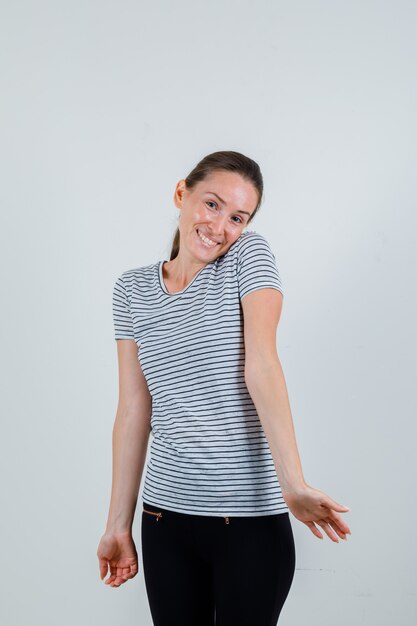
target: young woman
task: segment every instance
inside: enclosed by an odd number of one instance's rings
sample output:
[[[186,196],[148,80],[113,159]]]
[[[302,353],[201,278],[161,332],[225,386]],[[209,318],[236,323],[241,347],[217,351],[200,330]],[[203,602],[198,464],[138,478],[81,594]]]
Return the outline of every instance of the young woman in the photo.
[[[113,474],[111,500],[106,529],[97,551],[101,577],[111,587],[118,587],[138,573],[138,556],[132,536],[132,525],[151,431],[153,435],[143,488],[141,530],[144,577],[153,621],[156,626],[275,626],[292,583],[295,570],[295,547],[289,511],[321,540],[320,526],[332,541],[345,538],[350,529],[338,514],[350,510],[305,482],[299,457],[286,385],[276,346],[276,332],[282,309],[283,288],[275,257],[265,236],[246,228],[260,207],[264,186],[258,164],[238,152],[222,151],[207,155],[175,188],[174,201],[181,214],[169,261],[161,261],[123,272],[115,282],[113,294],[113,314],[119,366],[119,401],[113,433]]]

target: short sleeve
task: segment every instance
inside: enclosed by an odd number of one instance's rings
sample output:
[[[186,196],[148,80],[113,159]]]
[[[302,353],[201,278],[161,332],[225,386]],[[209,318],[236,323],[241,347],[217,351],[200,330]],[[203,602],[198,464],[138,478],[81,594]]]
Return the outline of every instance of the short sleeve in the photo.
[[[238,253],[237,274],[239,293],[240,299],[252,292],[264,288],[273,288],[278,290],[284,295],[282,279],[279,273],[275,256],[268,242],[264,236],[251,230],[243,240]]]
[[[121,275],[116,281],[113,288],[112,309],[113,313],[114,335],[114,339],[134,339],[134,333],[133,322],[131,314],[130,304],[125,283]]]

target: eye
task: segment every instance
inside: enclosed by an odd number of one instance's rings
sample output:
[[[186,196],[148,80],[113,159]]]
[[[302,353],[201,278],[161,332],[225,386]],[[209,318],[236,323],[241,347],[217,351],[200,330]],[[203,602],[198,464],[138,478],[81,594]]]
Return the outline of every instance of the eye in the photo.
[[[215,205],[215,207],[217,207],[217,203],[213,201],[206,201],[206,204],[209,205]],[[234,223],[242,224],[243,222],[243,220],[238,216],[234,216],[235,219],[236,217],[239,221]],[[211,208],[213,207],[208,207]]]

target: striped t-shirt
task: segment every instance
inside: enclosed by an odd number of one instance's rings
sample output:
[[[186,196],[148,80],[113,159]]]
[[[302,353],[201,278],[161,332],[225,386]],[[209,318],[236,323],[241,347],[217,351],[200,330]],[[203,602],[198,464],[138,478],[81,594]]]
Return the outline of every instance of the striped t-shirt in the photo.
[[[268,442],[255,407],[247,388],[244,375],[245,353],[241,299],[250,292],[263,288],[274,288],[284,293],[275,257],[265,237],[255,231],[244,231],[223,255],[205,265],[182,291],[169,294],[164,283],[162,272],[163,261],[125,271],[117,278],[113,292],[113,319],[116,339],[134,339],[138,346],[138,358],[152,398],[151,443],[142,496],[143,502],[182,513],[217,516],[253,516],[284,513],[289,510],[283,497]]]

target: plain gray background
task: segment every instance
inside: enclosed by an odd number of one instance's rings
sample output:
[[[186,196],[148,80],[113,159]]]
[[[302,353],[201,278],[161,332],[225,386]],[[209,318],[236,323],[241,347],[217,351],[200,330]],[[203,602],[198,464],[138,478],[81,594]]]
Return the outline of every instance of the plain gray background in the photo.
[[[353,533],[347,542],[319,541],[304,524],[291,517],[298,551],[295,579],[280,619],[282,626],[319,625],[411,626],[416,620],[415,456],[416,298],[416,40],[417,4],[411,1],[251,1],[39,1],[1,2],[1,154],[2,434],[1,439],[2,551],[0,620],[4,626],[151,624],[141,564],[138,576],[116,590],[100,581],[96,551],[107,518],[111,481],[111,435],[117,403],[117,360],[111,313],[111,295],[115,278],[124,270],[168,258],[178,213],[172,200],[175,185],[205,154],[222,149],[241,151],[259,162],[265,179],[265,201],[251,228],[267,236],[276,254],[285,288],[284,308],[278,332],[278,350],[285,373],[306,481],[352,509],[344,516]],[[134,535],[140,556],[140,516],[135,516]]]

